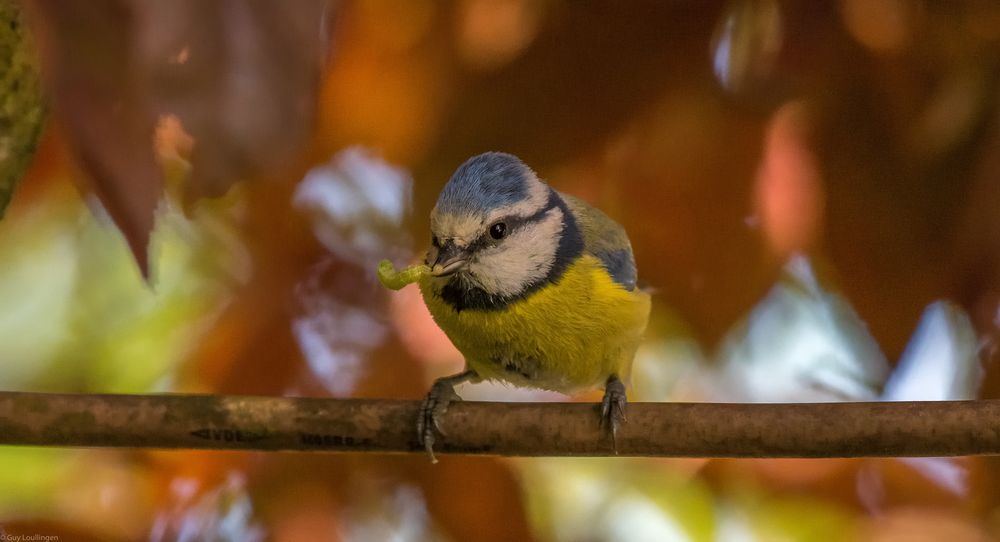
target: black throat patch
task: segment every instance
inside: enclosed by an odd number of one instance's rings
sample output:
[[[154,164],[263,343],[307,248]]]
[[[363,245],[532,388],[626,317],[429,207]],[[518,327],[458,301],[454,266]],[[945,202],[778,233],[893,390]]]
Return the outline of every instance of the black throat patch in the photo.
[[[441,299],[457,311],[468,310],[479,310],[488,311],[499,310],[528,297],[546,284],[557,283],[562,277],[568,267],[572,263],[582,254],[584,247],[583,237],[575,218],[564,200],[553,190],[549,187],[549,196],[545,207],[533,215],[517,220],[520,225],[541,221],[550,210],[557,208],[562,211],[562,229],[553,264],[547,275],[530,284],[519,294],[512,296],[505,296],[490,294],[478,287],[469,287],[456,277],[451,278],[441,290],[439,294]]]

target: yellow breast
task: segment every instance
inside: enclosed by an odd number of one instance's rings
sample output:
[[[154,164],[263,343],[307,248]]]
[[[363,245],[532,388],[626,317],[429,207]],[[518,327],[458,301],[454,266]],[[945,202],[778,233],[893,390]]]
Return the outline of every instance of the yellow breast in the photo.
[[[517,385],[555,390],[567,393],[602,385],[611,373],[627,379],[632,360],[646,326],[650,309],[650,295],[638,290],[629,291],[614,282],[597,259],[585,254],[570,265],[557,283],[545,286],[500,310],[455,309],[436,294],[432,277],[424,277],[419,284],[426,304],[437,323],[466,358],[466,364],[483,378],[507,381]]]

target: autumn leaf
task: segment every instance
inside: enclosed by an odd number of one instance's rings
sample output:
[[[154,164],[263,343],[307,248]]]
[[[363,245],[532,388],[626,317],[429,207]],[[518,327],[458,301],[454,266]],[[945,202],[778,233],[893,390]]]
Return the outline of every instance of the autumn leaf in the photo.
[[[164,175],[154,153],[154,128],[166,114],[181,120],[185,132],[193,138],[192,167],[185,191],[192,196],[223,194],[238,179],[272,175],[296,161],[311,136],[317,90],[326,49],[327,4],[326,0],[299,0],[291,2],[202,2],[191,0],[165,3],[130,0],[101,0],[83,3],[37,0],[29,3],[42,55],[45,80],[52,97],[54,112],[64,126],[68,138],[98,197],[125,237],[140,267],[146,272],[148,239],[155,222],[154,213],[163,191]]]

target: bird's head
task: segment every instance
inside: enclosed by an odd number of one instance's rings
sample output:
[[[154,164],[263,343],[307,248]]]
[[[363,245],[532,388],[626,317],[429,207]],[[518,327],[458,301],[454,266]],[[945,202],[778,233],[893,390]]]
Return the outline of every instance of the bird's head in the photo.
[[[540,180],[534,172],[515,156],[506,153],[490,152],[475,156],[461,165],[444,187],[431,214],[432,245],[426,258],[437,287],[467,292],[474,291],[492,300],[507,300],[515,298],[546,279],[559,264],[561,240],[565,229],[567,208],[557,193]]]

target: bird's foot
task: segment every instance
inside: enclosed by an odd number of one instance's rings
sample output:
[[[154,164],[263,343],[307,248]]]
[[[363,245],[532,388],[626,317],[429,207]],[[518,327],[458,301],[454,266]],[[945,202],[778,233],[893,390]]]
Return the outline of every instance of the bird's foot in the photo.
[[[424,447],[433,463],[438,463],[432,448],[436,440],[435,432],[444,438],[446,435],[441,426],[440,420],[446,412],[451,402],[461,400],[460,396],[454,391],[454,386],[471,379],[476,375],[471,370],[462,373],[437,379],[425,397],[421,405],[417,422],[417,434],[418,440]]]
[[[607,428],[610,432],[615,453],[617,455],[618,451],[617,446],[617,433],[622,424],[626,423],[627,419],[626,414],[626,408],[627,402],[625,385],[615,374],[608,378],[602,403],[601,420],[601,426]]]

